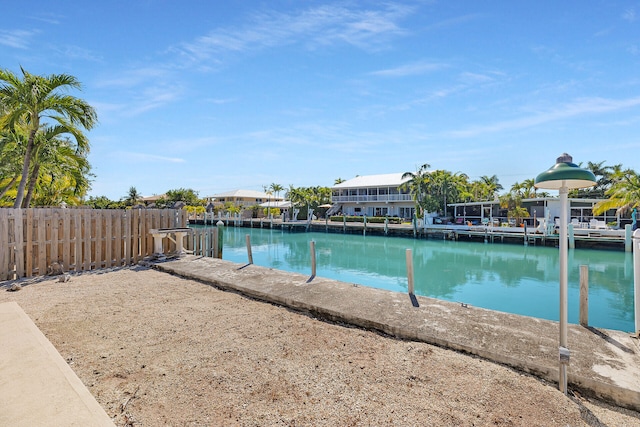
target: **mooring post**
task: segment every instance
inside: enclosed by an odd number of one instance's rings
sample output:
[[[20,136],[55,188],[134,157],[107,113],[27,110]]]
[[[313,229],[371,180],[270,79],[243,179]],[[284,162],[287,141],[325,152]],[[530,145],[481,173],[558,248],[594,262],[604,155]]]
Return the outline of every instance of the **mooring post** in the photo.
[[[569,223],[567,227],[568,227],[569,243],[569,248],[571,249],[575,249],[575,241],[574,228],[573,224]]]
[[[346,234],[346,215],[343,214],[343,234]]]
[[[417,236],[417,216],[414,214],[412,221],[413,225],[413,233],[415,239]]]
[[[310,243],[311,264],[312,270],[311,277],[315,277],[316,275],[316,256],[315,245],[315,241],[312,240]]]
[[[406,259],[407,271],[408,287],[408,291],[409,295],[415,295],[414,290],[414,273],[413,264],[412,249],[406,249]]]
[[[633,248],[634,270],[634,308],[635,330],[635,336],[640,339],[640,228],[634,231],[633,236]]]
[[[388,233],[388,226],[389,220],[388,222],[388,217],[385,217],[385,225],[384,232],[386,236]]]
[[[251,248],[250,235],[248,234],[246,234],[246,245],[247,249],[248,261],[249,264],[253,264],[252,250]]]
[[[579,317],[579,321],[580,325],[587,327],[588,325],[588,265],[580,265],[580,294]]]
[[[368,216],[364,215],[363,220],[363,235],[367,236],[366,235],[367,223],[367,217]]]
[[[625,227],[625,252],[631,252],[632,250],[632,237],[633,233],[632,226],[631,224],[626,224]]]
[[[216,224],[217,228],[217,243],[216,252],[217,258],[222,259],[223,255],[223,234],[224,224],[223,222],[219,220]]]

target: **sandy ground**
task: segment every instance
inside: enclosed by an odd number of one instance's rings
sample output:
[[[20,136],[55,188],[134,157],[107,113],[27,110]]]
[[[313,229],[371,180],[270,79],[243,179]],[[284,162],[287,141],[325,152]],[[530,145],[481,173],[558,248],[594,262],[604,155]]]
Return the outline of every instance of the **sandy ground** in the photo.
[[[640,426],[640,414],[576,396],[566,397],[552,385],[500,365],[422,343],[397,340],[368,331],[330,323],[196,282],[140,267],[93,272],[74,276],[66,284],[51,278],[24,283],[20,292],[0,292],[0,302],[16,301],[55,346],[118,426],[540,426]]]

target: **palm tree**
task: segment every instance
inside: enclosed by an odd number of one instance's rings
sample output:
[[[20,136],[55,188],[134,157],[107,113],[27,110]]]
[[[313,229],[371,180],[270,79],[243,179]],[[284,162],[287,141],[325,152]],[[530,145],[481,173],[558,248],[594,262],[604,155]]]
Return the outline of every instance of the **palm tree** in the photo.
[[[525,179],[521,184],[524,199],[525,198],[535,198],[537,195],[537,189],[535,186],[535,179],[531,178],[533,179]]]
[[[67,127],[59,125],[51,126],[43,125],[36,135],[32,157],[32,165],[28,180],[27,192],[22,206],[27,208],[30,204],[40,177],[40,171],[55,171],[54,175],[60,177],[66,174],[74,184],[74,194],[81,197],[89,186],[88,176],[90,168],[87,158],[88,150],[88,141],[82,133],[75,130],[70,131]],[[67,134],[74,136],[74,140],[62,136]]]
[[[0,104],[3,110],[3,114],[0,118],[0,128],[6,128],[11,129],[22,124],[26,127],[28,137],[22,165],[22,170],[14,204],[15,208],[22,207],[29,173],[35,148],[36,135],[45,121],[52,121],[68,129],[70,133],[79,132],[79,127],[89,130],[95,125],[97,118],[95,110],[88,104],[79,98],[61,93],[68,89],[81,89],[81,85],[75,77],[65,74],[54,74],[47,76],[41,76],[30,74],[21,67],[22,78],[6,69],[0,69]]]
[[[128,191],[127,195],[124,200],[127,206],[132,206],[136,205],[141,198],[141,194],[138,191],[135,186],[131,186]]]
[[[269,188],[276,196],[276,198],[279,198],[279,193],[285,188],[281,185],[276,183],[272,183],[269,187]]]
[[[424,215],[425,205],[425,200],[427,196],[428,178],[429,180],[428,171],[430,165],[426,163],[419,167],[415,173],[411,172],[405,172],[402,176],[402,180],[410,179],[401,185],[401,189],[408,189],[416,206],[416,213],[419,213],[420,218]]]
[[[484,200],[493,200],[495,196],[499,191],[503,190],[503,186],[499,182],[498,178],[495,174],[490,177],[485,175],[480,177],[480,185],[482,189],[483,197]]]
[[[17,183],[21,173],[21,165],[24,154],[24,148],[26,145],[26,135],[18,129],[8,130],[4,130],[0,129],[0,198],[4,197]]]
[[[467,176],[459,172],[452,174],[451,172],[444,170],[438,170],[431,173],[428,184],[428,190],[430,194],[437,202],[437,209],[443,212],[445,217],[447,214],[447,199],[451,203],[457,201],[460,194],[467,182]]]
[[[617,213],[622,215],[634,208],[640,207],[640,175],[633,170],[628,169],[614,174],[613,178],[614,182],[606,193],[609,198],[596,204],[593,209],[594,215],[599,215],[608,210],[617,208]]]

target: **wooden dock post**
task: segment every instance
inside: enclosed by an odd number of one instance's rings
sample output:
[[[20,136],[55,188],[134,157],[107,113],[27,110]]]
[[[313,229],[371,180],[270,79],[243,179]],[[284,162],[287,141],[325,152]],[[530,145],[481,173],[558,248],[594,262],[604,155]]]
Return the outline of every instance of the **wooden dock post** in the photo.
[[[407,271],[408,287],[408,291],[409,295],[415,295],[414,290],[414,271],[413,264],[412,249],[406,249],[406,261]]]
[[[568,227],[569,244],[569,248],[571,249],[575,249],[575,241],[574,228],[573,224],[569,223],[567,227]]]
[[[580,325],[587,327],[588,325],[588,265],[580,265],[580,294],[579,317],[579,321]]]
[[[248,234],[246,234],[246,243],[248,259],[248,264],[253,264],[252,247],[251,249],[250,235]]]
[[[315,241],[312,240],[310,243],[311,264],[312,269],[311,278],[314,278],[316,275],[316,258]]]
[[[216,256],[218,259],[222,259],[223,255],[223,234],[224,224],[223,222],[219,220],[216,224],[217,228],[217,237]]]

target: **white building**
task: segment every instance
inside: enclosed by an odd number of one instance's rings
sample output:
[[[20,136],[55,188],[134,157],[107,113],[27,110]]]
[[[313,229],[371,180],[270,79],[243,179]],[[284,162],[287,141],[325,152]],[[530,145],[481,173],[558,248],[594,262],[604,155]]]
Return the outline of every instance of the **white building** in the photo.
[[[241,207],[251,207],[269,202],[275,203],[284,201],[283,197],[278,197],[261,192],[252,190],[234,190],[209,196],[206,198],[209,202],[213,202],[216,206],[223,205],[227,202],[230,202],[235,205]]]
[[[360,176],[345,181],[332,187],[332,202],[333,206],[328,213],[333,214],[341,213],[347,215],[385,216],[407,218],[412,218],[415,212],[415,203],[409,193],[408,189],[401,189],[402,184],[406,182],[411,178],[402,179],[403,173]]]

